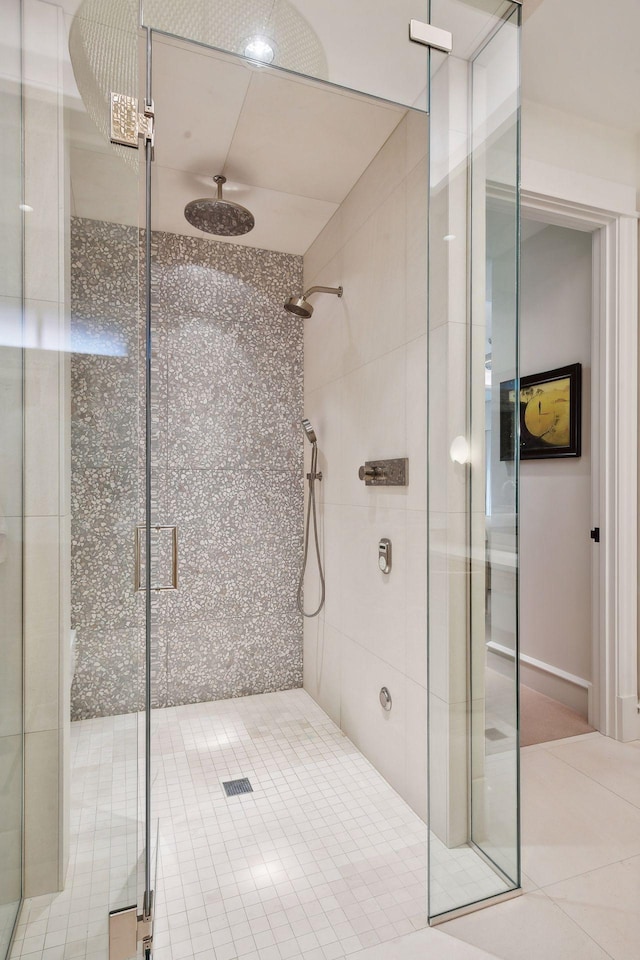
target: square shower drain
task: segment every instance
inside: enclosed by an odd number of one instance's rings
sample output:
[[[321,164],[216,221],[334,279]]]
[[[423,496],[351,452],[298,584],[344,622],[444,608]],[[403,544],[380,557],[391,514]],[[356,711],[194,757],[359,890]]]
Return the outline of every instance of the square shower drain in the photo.
[[[222,783],[227,797],[232,796],[249,793],[253,792],[253,788],[248,778],[241,778],[235,780],[224,782]]]

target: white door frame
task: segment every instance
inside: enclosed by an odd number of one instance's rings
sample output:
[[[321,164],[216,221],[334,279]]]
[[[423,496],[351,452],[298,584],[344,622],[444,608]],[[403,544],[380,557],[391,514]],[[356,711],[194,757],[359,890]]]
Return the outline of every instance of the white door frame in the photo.
[[[592,526],[600,526],[600,544],[594,545],[592,686],[588,721],[602,733],[621,741],[640,738],[640,721],[638,711],[638,624],[637,605],[638,583],[638,384],[638,220],[635,214],[596,207],[525,189],[521,190],[522,214],[528,218],[593,234],[593,289],[592,388],[593,436],[598,446],[592,473]]]

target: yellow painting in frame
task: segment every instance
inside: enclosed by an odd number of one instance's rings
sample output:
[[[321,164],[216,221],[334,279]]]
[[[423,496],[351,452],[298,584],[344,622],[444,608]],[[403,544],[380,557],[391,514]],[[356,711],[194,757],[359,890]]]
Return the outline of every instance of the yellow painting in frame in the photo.
[[[513,459],[517,421],[516,415],[519,421],[520,459],[535,459],[565,457],[579,457],[581,453],[581,364],[577,363],[538,374],[520,378],[519,402],[516,406],[515,382],[511,381],[501,382],[500,453],[502,460]]]

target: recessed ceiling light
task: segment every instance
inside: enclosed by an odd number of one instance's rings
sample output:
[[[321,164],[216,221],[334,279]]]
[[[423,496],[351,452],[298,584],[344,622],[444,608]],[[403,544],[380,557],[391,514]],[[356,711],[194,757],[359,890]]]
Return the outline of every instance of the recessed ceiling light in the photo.
[[[250,59],[257,60],[263,63],[272,63],[275,57],[275,52],[273,43],[266,38],[259,36],[253,36],[247,40],[244,49],[244,55]]]
[[[19,204],[19,208],[22,212],[29,213],[33,212],[33,207],[27,204],[21,204],[23,203]]]
[[[448,234],[443,237],[443,241],[450,242],[456,239],[456,236],[452,234]]]

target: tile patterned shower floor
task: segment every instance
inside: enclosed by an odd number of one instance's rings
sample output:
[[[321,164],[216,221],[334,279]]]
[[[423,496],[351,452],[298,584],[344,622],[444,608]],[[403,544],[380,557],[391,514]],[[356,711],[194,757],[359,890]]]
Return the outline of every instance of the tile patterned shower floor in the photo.
[[[232,960],[237,957],[249,960],[333,960],[426,926],[426,826],[303,690],[290,691],[158,710],[153,713],[153,814],[160,824],[155,960]],[[126,816],[135,808],[135,716],[80,721],[73,724],[72,840],[70,868],[64,893],[26,901],[12,956],[37,960],[105,960],[107,953],[107,907],[133,902],[136,869],[135,826]],[[462,882],[479,898],[495,892],[496,877],[470,850],[447,851],[432,837],[434,856],[440,860],[438,896],[444,909]],[[254,792],[227,798],[221,781],[248,776]]]

